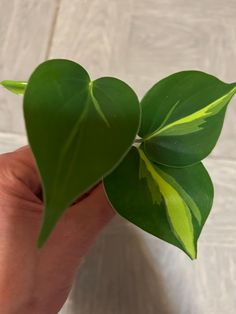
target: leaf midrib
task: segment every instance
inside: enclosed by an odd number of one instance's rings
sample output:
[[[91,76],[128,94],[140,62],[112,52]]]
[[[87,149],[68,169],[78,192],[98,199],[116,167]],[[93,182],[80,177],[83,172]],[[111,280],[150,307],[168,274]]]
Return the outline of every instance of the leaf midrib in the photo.
[[[109,121],[107,119],[103,111],[102,110],[100,105],[98,101],[94,95],[93,89],[94,83],[95,82],[91,81],[89,83],[89,91],[92,102],[95,108],[95,109],[99,115],[101,117],[108,127],[110,127]]]

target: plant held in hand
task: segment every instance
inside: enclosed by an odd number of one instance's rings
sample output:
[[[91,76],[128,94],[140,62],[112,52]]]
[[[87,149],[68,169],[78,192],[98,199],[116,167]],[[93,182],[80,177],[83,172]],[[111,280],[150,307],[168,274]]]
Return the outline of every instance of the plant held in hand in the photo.
[[[197,258],[197,241],[212,206],[213,198],[213,186],[209,176],[201,161],[213,150],[221,131],[227,107],[236,90],[236,83],[226,84],[215,77],[200,71],[185,71],[176,73],[165,78],[153,86],[146,94],[140,104],[134,91],[125,83],[115,78],[105,77],[92,81],[85,69],[75,62],[57,59],[47,61],[38,66],[31,76],[28,82],[2,81],[1,84],[17,94],[24,94],[24,116],[28,140],[35,157],[42,184],[45,208],[43,222],[38,241],[39,248],[43,245],[66,208],[75,200],[102,180],[109,201],[119,214],[144,230],[178,247],[187,253],[190,258]]]

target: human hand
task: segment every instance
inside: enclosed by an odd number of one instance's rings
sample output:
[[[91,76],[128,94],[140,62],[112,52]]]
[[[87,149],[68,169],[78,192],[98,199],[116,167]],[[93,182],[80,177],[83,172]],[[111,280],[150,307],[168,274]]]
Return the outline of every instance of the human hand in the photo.
[[[43,202],[40,196],[41,192],[40,180],[32,153],[29,147],[25,146],[17,151],[0,155],[0,305],[1,313],[8,314],[38,314],[57,313],[65,302],[71,288],[75,274],[80,264],[81,259],[99,232],[112,218],[115,214],[107,200],[101,183],[76,202],[66,211],[42,249],[37,249],[36,244],[42,218]]]

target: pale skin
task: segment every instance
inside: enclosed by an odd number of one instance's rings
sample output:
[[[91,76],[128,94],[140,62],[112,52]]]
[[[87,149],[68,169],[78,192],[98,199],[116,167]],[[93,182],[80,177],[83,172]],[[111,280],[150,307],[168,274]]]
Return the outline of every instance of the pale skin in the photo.
[[[115,213],[107,200],[101,183],[87,195],[68,208],[42,249],[37,249],[36,243],[42,219],[43,207],[43,202],[40,196],[41,186],[39,177],[32,153],[27,145],[17,151],[0,155],[0,305],[1,313],[8,314],[56,314],[62,307],[70,291],[75,275],[79,268],[81,261],[96,237],[102,229],[113,217]]]

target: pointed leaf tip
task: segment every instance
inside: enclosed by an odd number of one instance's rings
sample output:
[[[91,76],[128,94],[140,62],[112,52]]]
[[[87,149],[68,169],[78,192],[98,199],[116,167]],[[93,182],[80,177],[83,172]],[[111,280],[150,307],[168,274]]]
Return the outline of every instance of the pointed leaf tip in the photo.
[[[42,248],[48,239],[56,225],[60,217],[63,213],[63,211],[61,210],[56,211],[49,208],[46,206],[44,209],[44,215],[43,220],[38,238],[37,242],[37,246],[38,248]]]
[[[19,95],[23,95],[25,91],[27,86],[27,82],[23,81],[17,81],[7,80],[3,80],[0,84],[5,88],[15,94]]]

